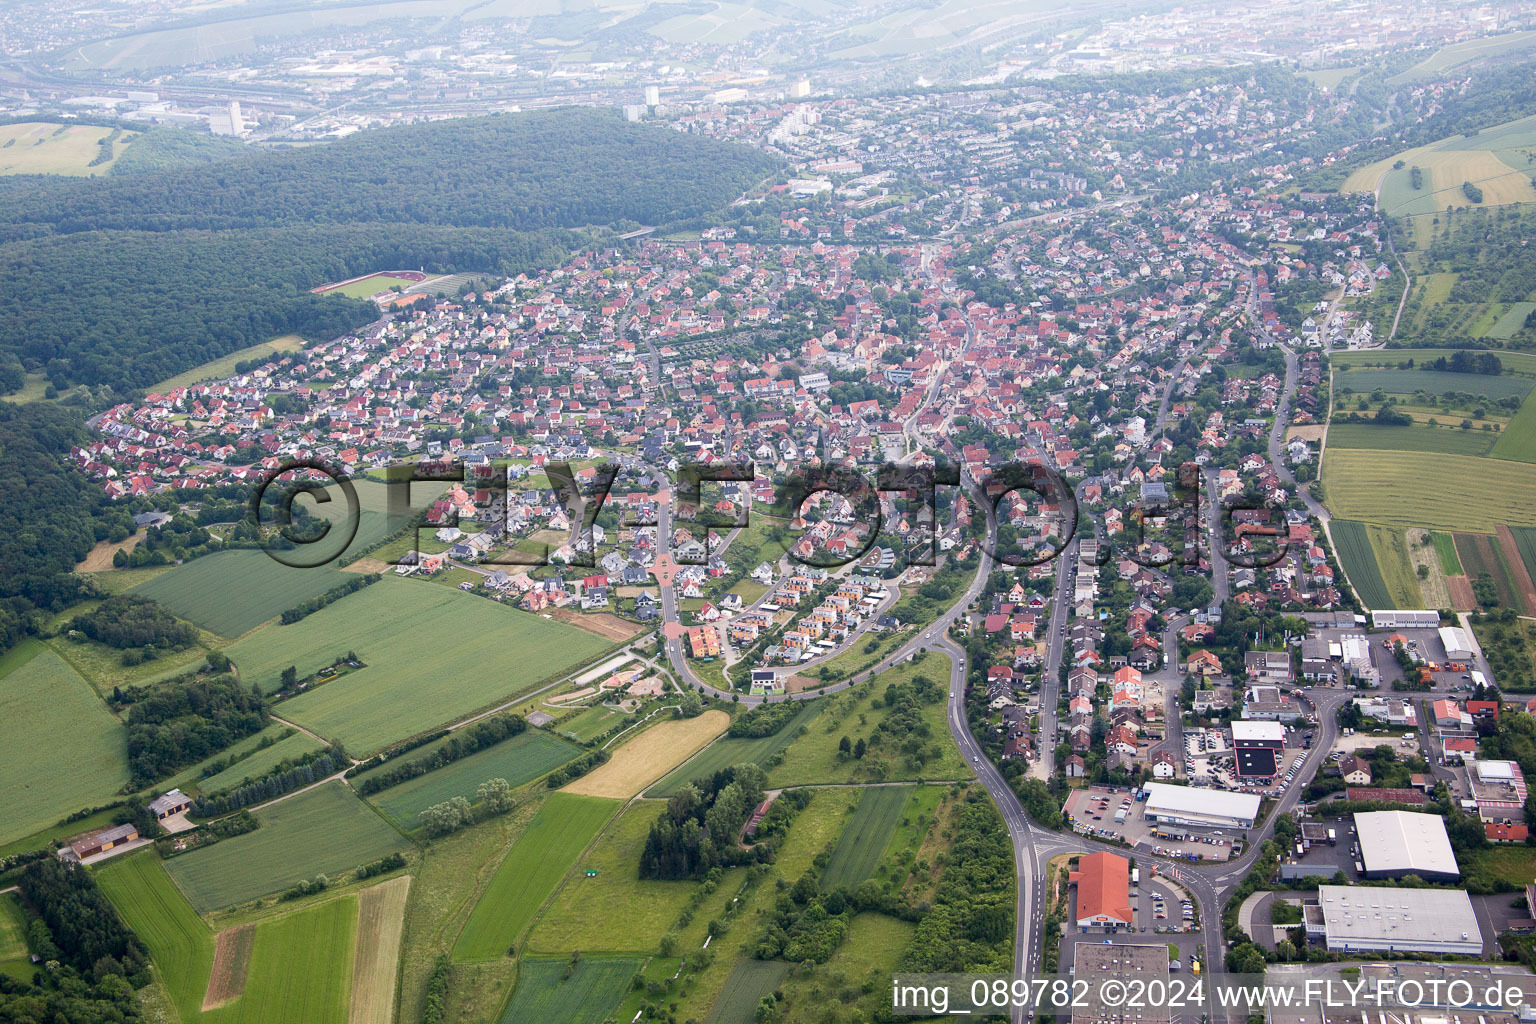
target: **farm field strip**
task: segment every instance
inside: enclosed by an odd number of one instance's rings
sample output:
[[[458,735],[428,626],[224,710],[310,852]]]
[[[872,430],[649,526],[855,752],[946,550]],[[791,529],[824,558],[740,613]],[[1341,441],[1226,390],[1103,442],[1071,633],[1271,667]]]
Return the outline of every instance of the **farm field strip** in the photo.
[[[217,1009],[233,1001],[243,994],[255,937],[255,925],[249,923],[224,930],[218,934],[215,940],[212,970],[202,1008],[204,1012]]]
[[[1486,575],[1495,590],[1500,606],[1519,609],[1519,605],[1514,582],[1504,561],[1502,552],[1494,537],[1488,534],[1457,533],[1456,546],[1463,565],[1470,580],[1475,581]]]
[[[1490,453],[1495,458],[1536,464],[1536,400],[1527,398],[1499,436]]]
[[[1413,360],[1416,365],[1442,357],[1450,358],[1459,350],[1448,348],[1403,348],[1399,349],[1334,352],[1329,358],[1334,367],[1366,367],[1396,370],[1399,362]],[[1505,350],[1498,350],[1494,353],[1499,357],[1505,375],[1515,374],[1536,378],[1536,353]],[[1348,373],[1338,375],[1335,379],[1347,379]],[[1404,370],[1403,372],[1423,372],[1415,370]]]
[[[1488,375],[1429,370],[1360,368],[1335,373],[1334,386],[1336,393],[1348,388],[1355,395],[1367,394],[1378,389],[1388,394],[1411,395],[1420,390],[1437,394],[1458,393],[1480,395],[1492,399],[1511,397],[1525,398],[1536,384],[1529,377],[1514,374]]]
[[[173,883],[153,848],[112,859],[93,872],[96,880],[125,923],[144,940],[154,964],[180,1016],[186,1021],[195,1020],[201,1008],[213,963],[214,935]]]
[[[1442,570],[1446,575],[1463,575],[1463,569],[1457,554],[1454,537],[1447,533],[1436,531],[1431,534],[1433,545],[1439,559]]]
[[[1423,607],[1423,600],[1419,585],[1405,541],[1404,530],[1368,524],[1367,532],[1376,563],[1395,607]]]
[[[916,789],[912,786],[876,786],[864,789],[853,813],[849,817],[822,875],[822,886],[829,889],[844,888],[852,891],[873,875]]]
[[[1462,430],[1450,425],[1434,427],[1416,424],[1411,426],[1379,426],[1370,424],[1334,423],[1328,429],[1327,442],[1330,449],[1392,450],[1432,452],[1478,456],[1487,455],[1502,435],[1478,430]]]
[[[285,611],[346,581],[347,577],[332,568],[299,569],[281,565],[263,552],[249,548],[216,552],[185,563],[134,588],[132,594],[154,599],[175,615],[227,638],[238,637]]]
[[[479,785],[493,778],[502,778],[515,788],[568,762],[581,754],[581,749],[543,731],[531,729],[498,744],[366,798],[406,829],[416,828],[418,814],[426,808],[460,795],[472,800]],[[412,751],[406,758],[415,758],[418,754]]]
[[[256,779],[268,773],[284,760],[297,757],[322,749],[322,744],[306,734],[295,730],[287,737],[238,761],[225,770],[198,782],[197,787],[202,793],[212,793],[241,786],[247,778]]]
[[[587,796],[625,798],[634,796],[705,747],[728,729],[730,718],[724,711],[712,709],[692,719],[669,720],[650,726],[614,749],[609,761],[564,787],[564,791]]]
[[[463,928],[452,952],[456,961],[494,960],[505,956],[565,874],[619,808],[619,802],[555,792],[551,795],[510,849]]]
[[[799,729],[810,722],[821,710],[820,701],[807,702],[801,711],[775,734],[758,738],[723,738],[706,748],[695,758],[679,769],[664,777],[646,792],[647,797],[670,797],[690,782],[736,764],[747,763],[761,764],[793,742]]]
[[[705,1024],[751,1024],[757,1007],[763,997],[771,995],[784,980],[790,965],[780,961],[764,961],[752,959],[744,959],[736,963],[705,1020]]]
[[[1536,525],[1536,465],[1467,456],[1389,451],[1330,450],[1321,469],[1329,511],[1339,518],[1397,526],[1488,533],[1497,525],[1522,526]]]
[[[341,1022],[347,1018],[350,981],[353,971],[357,918],[357,896],[348,895],[256,924],[242,995],[218,1009],[203,1014],[204,1024],[287,1024],[294,1021]]]
[[[632,977],[644,966],[646,960],[633,958],[593,958],[584,956],[570,969],[570,957],[556,959],[526,959],[520,963],[517,982],[506,1008],[500,1019],[501,1024],[589,1024],[606,1019],[628,991]]]
[[[1527,571],[1532,577],[1536,579],[1536,527],[1514,527],[1510,531],[1514,539],[1516,549]]]
[[[1495,542],[1499,548],[1503,567],[1508,574],[1514,596],[1518,602],[1517,610],[1526,615],[1536,615],[1536,584],[1528,567],[1527,554],[1528,545],[1523,549],[1520,540],[1509,527],[1501,526],[1496,529]],[[1525,531],[1524,536],[1529,540],[1531,536],[1530,531]]]
[[[366,889],[358,897],[357,945],[352,982],[348,1024],[389,1024],[393,1021],[397,971],[406,906],[412,879],[409,875],[403,875]]]
[[[1395,607],[1373,550],[1366,523],[1335,519],[1329,526],[1340,562],[1361,601],[1371,609]]]
[[[335,875],[409,847],[408,841],[338,781],[295,795],[256,812],[261,828],[200,850],[194,850],[166,861],[166,869],[196,910],[204,912],[240,904],[290,887],[317,874]]]

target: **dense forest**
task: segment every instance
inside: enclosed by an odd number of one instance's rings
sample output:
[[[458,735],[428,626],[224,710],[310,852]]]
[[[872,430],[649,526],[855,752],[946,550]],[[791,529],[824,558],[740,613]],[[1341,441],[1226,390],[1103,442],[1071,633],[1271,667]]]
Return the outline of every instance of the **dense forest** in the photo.
[[[763,796],[765,773],[755,764],[745,764],[722,770],[685,788],[669,799],[665,812],[654,823],[644,845],[638,872],[641,878],[673,880],[701,877],[716,865],[728,866],[742,859],[737,840],[740,831]]]
[[[776,166],[755,150],[621,121],[614,113],[593,109],[459,119],[366,132],[333,144],[288,150],[249,151],[238,157],[189,166],[180,153],[155,158],[157,142],[149,142],[145,169],[92,179],[28,176],[0,179],[0,271],[11,284],[0,299],[0,384],[14,391],[21,383],[12,354],[28,372],[44,372],[55,388],[82,383],[132,390],[240,348],[286,333],[321,339],[353,330],[379,315],[369,301],[309,293],[317,285],[382,269],[423,267],[440,272],[483,271],[507,274],[556,262],[577,242],[570,228],[678,221],[718,208]]]
[[[161,649],[179,649],[190,645],[198,639],[195,627],[180,621],[149,599],[127,595],[112,596],[91,611],[72,620],[68,627],[91,639],[118,649],[150,647]]]
[[[133,789],[143,788],[185,766],[193,764],[264,728],[269,718],[260,691],[243,687],[233,675],[222,674],[204,678],[180,678],[153,686],[136,698],[128,713],[128,750]]]

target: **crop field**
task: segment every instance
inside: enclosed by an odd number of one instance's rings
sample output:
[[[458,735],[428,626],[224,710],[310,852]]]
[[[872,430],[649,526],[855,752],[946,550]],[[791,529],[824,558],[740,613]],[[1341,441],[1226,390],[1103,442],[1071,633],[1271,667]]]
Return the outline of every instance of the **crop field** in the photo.
[[[647,797],[670,797],[690,782],[736,764],[749,763],[761,764],[773,755],[789,746],[801,727],[811,722],[822,710],[820,701],[810,702],[788,723],[775,734],[759,738],[722,738],[704,750],[688,764],[664,777],[646,793]]]
[[[873,875],[915,791],[915,786],[875,786],[863,789],[859,801],[847,822],[822,875],[822,885],[824,889],[843,888],[852,891]]]
[[[791,965],[780,961],[767,961],[745,959],[736,963],[705,1020],[705,1024],[751,1024],[756,1019],[755,1011],[763,997],[771,995],[783,981]]]
[[[306,342],[296,335],[286,335],[267,342],[258,343],[212,360],[176,376],[164,380],[147,389],[149,393],[163,392],[176,387],[186,387],[205,381],[219,379],[232,375],[237,364],[259,358],[283,354],[300,350]]]
[[[1382,189],[1381,208],[1392,216],[1414,215],[1431,216],[1451,205],[1461,207],[1470,205],[1462,190],[1463,182],[1472,182],[1484,192],[1483,207],[1536,201],[1536,191],[1527,170],[1510,166],[1495,153],[1486,149],[1453,149],[1444,144],[1433,151],[1419,153],[1410,163],[1418,166],[1426,177],[1425,188],[1415,191],[1411,187],[1411,166],[1389,172]]]
[[[1529,394],[1536,382],[1522,375],[1509,374],[1493,375],[1456,373],[1430,370],[1362,368],[1336,374],[1334,380],[1336,393],[1348,387],[1356,395],[1363,395],[1379,389],[1388,394],[1412,395],[1419,390],[1434,394],[1465,393],[1497,399],[1513,396],[1523,398]]]
[[[262,826],[252,832],[168,860],[165,868],[194,907],[201,913],[246,902],[285,889],[321,873],[332,876],[407,848],[410,844],[371,809],[337,781],[290,797],[255,813]]]
[[[494,960],[505,956],[572,865],[619,808],[619,802],[557,793],[551,795],[507,854],[466,923],[452,952],[456,961]]]
[[[1432,535],[1432,544],[1439,560],[1443,572],[1447,575],[1463,575],[1463,569],[1457,554],[1454,538],[1451,534],[1436,531]]]
[[[157,853],[148,849],[110,860],[94,871],[95,878],[126,924],[143,939],[180,1016],[186,1021],[195,1020],[202,1004],[213,959],[213,934],[169,878]]]
[[[1481,456],[1489,453],[1501,435],[1479,430],[1464,430],[1451,426],[1432,427],[1425,425],[1401,426],[1379,426],[1367,424],[1335,423],[1329,427],[1327,438],[1329,449],[1395,450],[1430,452]]]
[[[1521,531],[1528,543],[1523,547],[1520,538],[1509,527],[1501,526],[1496,529],[1495,544],[1499,547],[1502,560],[1518,602],[1514,607],[1521,613],[1528,615],[1536,614],[1536,585],[1528,566],[1530,531]]]
[[[290,625],[266,628],[228,647],[227,652],[247,680],[275,690],[284,666],[296,664],[301,678],[353,650],[367,666],[283,703],[280,713],[326,737],[342,740],[355,757],[522,693],[602,652],[608,645],[587,632],[451,589],[387,578]]]
[[[24,982],[29,982],[36,968],[30,961],[26,939],[27,919],[14,893],[0,894],[0,974],[12,977]]]
[[[240,786],[248,779],[258,779],[274,768],[283,760],[300,756],[322,748],[322,744],[311,737],[295,730],[287,737],[238,761],[223,771],[207,778],[198,783],[199,790],[204,793],[211,793]]]
[[[222,930],[215,938],[212,967],[202,1008],[205,1012],[220,1008],[243,994],[255,936],[255,925],[250,923]]]
[[[1407,547],[1404,530],[1396,528],[1367,524],[1367,533],[1376,563],[1395,607],[1404,608],[1422,607],[1424,603],[1419,584]]]
[[[1371,350],[1336,352],[1330,356],[1331,363],[1336,367],[1396,369],[1401,361],[1413,360],[1416,365],[1442,357],[1450,358],[1458,350],[1447,348],[1397,348],[1386,350]],[[1536,353],[1502,350],[1496,352],[1502,364],[1505,375],[1536,376]],[[1343,380],[1348,375],[1340,375]]]
[[[1536,465],[1455,455],[1345,449],[1327,452],[1322,473],[1327,505],[1334,516],[1407,528],[1415,526],[1450,531],[1490,533],[1496,525],[1536,526]]]
[[[524,1024],[531,1021],[540,1024],[588,1024],[606,1019],[628,991],[631,978],[646,964],[643,958],[591,958],[584,955],[567,976],[569,955],[552,959],[525,959],[520,963],[517,982],[510,1000],[500,1020],[502,1024]]]
[[[1336,553],[1349,579],[1363,603],[1373,609],[1395,607],[1372,548],[1367,525],[1359,522],[1336,519],[1331,522],[1329,529],[1336,548]]]
[[[78,809],[106,804],[128,780],[126,731],[83,678],[60,657],[37,641],[28,638],[0,658],[0,720],[4,730],[0,748],[0,777],[8,781],[9,806],[0,820],[0,845],[51,826]]]
[[[357,947],[353,974],[348,1024],[389,1024],[393,1021],[397,970],[406,905],[412,877],[403,875],[364,890],[358,897]]]
[[[290,1021],[341,1022],[348,1018],[349,990],[353,969],[358,911],[358,897],[346,896],[278,917],[263,920],[256,925],[242,994],[219,1009],[203,1014],[204,1024],[285,1024]]]
[[[1528,398],[1498,437],[1490,453],[1495,458],[1536,464],[1536,402]]]
[[[460,795],[473,800],[477,787],[492,778],[504,778],[515,788],[566,763],[582,753],[580,748],[542,731],[531,729],[501,743],[367,798],[405,829],[416,828],[418,814],[426,808]],[[419,756],[413,751],[407,758]]]
[[[1528,573],[1536,579],[1536,528],[1528,527],[1511,528],[1516,547]]]
[[[154,599],[176,615],[224,637],[238,637],[279,614],[346,581],[347,577],[331,567],[300,569],[282,565],[260,550],[239,549],[217,552],[185,563],[133,589],[133,595]]]
[[[25,122],[0,126],[0,175],[37,174],[64,175],[98,175],[107,173],[135,136],[132,132],[123,132],[114,143],[112,160],[89,167],[100,152],[99,141],[110,135],[113,129],[92,125],[63,125],[47,122]]]
[[[1496,591],[1499,607],[1519,610],[1521,606],[1515,583],[1504,560],[1503,553],[1495,537],[1487,534],[1457,533],[1456,545],[1462,563],[1469,578],[1474,581],[1484,575],[1488,576]]]
[[[626,798],[636,796],[652,783],[693,756],[726,730],[729,725],[729,715],[714,708],[692,719],[669,720],[650,726],[613,749],[609,761],[564,787],[566,792],[597,797]]]
[[[1527,318],[1536,308],[1536,302],[1513,302],[1489,330],[1485,336],[1507,341],[1522,329]]]
[[[656,801],[631,804],[603,833],[587,855],[577,862],[546,912],[539,919],[529,937],[526,948],[532,952],[555,954],[574,950],[598,950],[608,953],[655,951],[665,933],[677,922],[697,885],[691,881],[639,880],[638,866],[649,829],[665,809]],[[623,907],[624,928],[615,930],[612,911],[617,907]],[[597,871],[596,877],[587,877],[587,871]]]

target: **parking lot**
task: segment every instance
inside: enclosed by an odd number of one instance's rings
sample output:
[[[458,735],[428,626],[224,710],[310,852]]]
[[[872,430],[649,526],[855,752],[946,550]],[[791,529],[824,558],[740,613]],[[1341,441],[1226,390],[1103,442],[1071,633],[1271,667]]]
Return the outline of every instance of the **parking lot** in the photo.
[[[1308,750],[1305,744],[1311,736],[1311,730],[1292,730],[1287,733],[1287,744],[1277,761],[1279,776],[1272,784],[1264,785],[1239,779],[1236,774],[1235,756],[1229,748],[1225,731],[1211,730],[1191,730],[1185,734],[1185,773],[1191,786],[1203,786],[1237,792],[1253,793],[1274,797],[1284,792],[1286,786],[1299,782],[1304,785],[1307,780],[1296,778],[1291,769],[1305,759]]]
[[[1131,792],[1122,788],[1090,787],[1074,791],[1069,795],[1064,808],[1077,832],[1088,836],[1109,841],[1120,840],[1159,855],[1186,859],[1225,861],[1233,855],[1233,842],[1242,839],[1239,830],[1195,830],[1183,827],[1165,827],[1144,818],[1145,803],[1135,800]],[[1122,806],[1126,813],[1123,822],[1114,821]]]

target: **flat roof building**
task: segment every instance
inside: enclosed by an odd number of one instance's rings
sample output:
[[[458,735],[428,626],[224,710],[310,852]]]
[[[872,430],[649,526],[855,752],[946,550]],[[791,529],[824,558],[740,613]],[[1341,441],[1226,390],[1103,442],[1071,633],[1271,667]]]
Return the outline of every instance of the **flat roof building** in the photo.
[[[1426,628],[1437,628],[1441,619],[1437,610],[1399,610],[1372,610],[1371,615],[1372,626],[1376,629]]]
[[[1098,852],[1079,857],[1077,871],[1071,873],[1068,880],[1076,886],[1076,922],[1080,928],[1096,925],[1112,928],[1117,925],[1129,927],[1132,923],[1132,911],[1129,900],[1129,859],[1109,852]]]
[[[1322,926],[1316,927],[1313,915],[1308,915],[1308,932],[1323,935],[1329,949],[1345,951],[1407,951],[1446,954],[1481,955],[1484,943],[1469,895],[1462,890],[1361,887],[1322,885],[1317,892]]]
[[[1136,945],[1077,942],[1073,948],[1072,980],[1088,982],[1088,996],[1072,1009],[1071,1024],[1168,1024],[1170,1016],[1166,1006],[1143,1006],[1109,1005],[1096,999],[1101,990],[1099,980],[1111,978],[1151,983],[1160,980],[1166,985],[1170,975],[1168,945]]]
[[[1441,815],[1400,811],[1358,812],[1354,817],[1364,872],[1367,878],[1390,878],[1413,874],[1427,880],[1451,880],[1461,876]]]
[[[1146,816],[1158,821],[1183,825],[1248,828],[1253,825],[1259,811],[1260,799],[1259,795],[1232,792],[1203,788],[1199,789],[1162,783],[1147,783]]]

